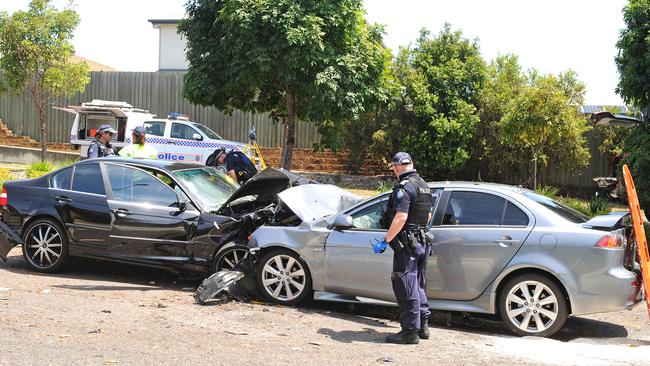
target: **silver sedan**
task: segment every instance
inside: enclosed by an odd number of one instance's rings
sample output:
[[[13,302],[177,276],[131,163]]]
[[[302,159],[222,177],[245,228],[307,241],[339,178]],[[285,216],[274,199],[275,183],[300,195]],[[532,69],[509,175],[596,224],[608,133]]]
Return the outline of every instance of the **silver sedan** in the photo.
[[[506,185],[446,182],[430,184],[436,202],[430,231],[435,235],[428,263],[426,290],[431,308],[451,311],[499,314],[508,328],[518,335],[550,336],[560,330],[569,316],[629,309],[641,301],[640,280],[635,269],[635,246],[626,240],[624,228],[629,217],[626,213],[606,215],[591,219],[551,199],[528,190]],[[317,300],[392,304],[395,299],[389,280],[392,264],[392,250],[374,255],[369,243],[384,237],[386,233],[379,222],[388,202],[388,192],[359,203],[342,189],[325,185],[306,185],[292,188],[280,194],[280,199],[302,220],[298,226],[262,226],[253,233],[249,245],[256,258],[256,279],[260,291],[268,300],[289,305],[297,304],[312,296]]]

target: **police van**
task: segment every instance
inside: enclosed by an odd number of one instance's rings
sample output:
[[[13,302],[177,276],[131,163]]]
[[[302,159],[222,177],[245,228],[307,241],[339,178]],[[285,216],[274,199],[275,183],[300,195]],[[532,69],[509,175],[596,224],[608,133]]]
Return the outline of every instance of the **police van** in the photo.
[[[117,131],[117,135],[111,140],[111,144],[119,148],[129,145],[131,141],[131,131],[137,126],[143,126],[146,132],[146,143],[150,144],[155,147],[158,152],[158,158],[163,160],[182,161],[205,163],[209,155],[217,148],[223,148],[235,150],[243,150],[246,144],[226,140],[204,125],[190,120],[187,116],[176,113],[171,113],[165,118],[159,118],[145,110],[136,108],[125,102],[95,100],[91,102],[65,108],[53,107],[76,115],[70,134],[70,143],[79,148],[81,157],[86,157],[88,148],[93,139],[100,125],[109,124]]]

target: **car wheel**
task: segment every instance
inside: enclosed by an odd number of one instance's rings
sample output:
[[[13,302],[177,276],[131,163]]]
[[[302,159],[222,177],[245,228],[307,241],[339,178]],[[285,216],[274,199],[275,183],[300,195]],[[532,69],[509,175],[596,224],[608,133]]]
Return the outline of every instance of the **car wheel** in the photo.
[[[264,298],[271,302],[288,305],[295,305],[304,301],[311,295],[312,291],[311,275],[304,260],[300,256],[293,252],[288,250],[276,250],[268,253],[263,256],[257,267],[257,281],[260,292]]]
[[[563,293],[556,283],[544,276],[536,274],[525,274],[510,279],[503,287],[499,295],[499,309],[503,322],[515,334],[521,336],[537,336],[544,337],[553,335],[561,329],[565,323],[568,315],[567,302]]]
[[[215,258],[213,267],[215,272],[218,272],[224,270],[233,270],[241,263],[248,258],[249,254],[249,247],[245,245],[232,243],[234,244],[228,244],[223,248],[219,252]]]
[[[68,248],[68,242],[67,235],[59,224],[52,220],[48,219],[38,219],[28,225],[24,231],[23,240],[23,255],[29,265],[38,272],[51,273],[59,272],[69,259]]]

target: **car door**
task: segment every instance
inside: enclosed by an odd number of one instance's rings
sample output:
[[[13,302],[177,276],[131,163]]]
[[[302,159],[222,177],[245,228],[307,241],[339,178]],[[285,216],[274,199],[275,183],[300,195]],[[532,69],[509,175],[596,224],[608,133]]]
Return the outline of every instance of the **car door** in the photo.
[[[112,247],[109,255],[125,260],[163,264],[184,264],[192,255],[194,238],[199,212],[190,202],[183,210],[179,204],[179,196],[182,192],[176,192],[168,185],[144,170],[135,167],[105,163],[105,169],[110,188],[109,193],[108,205],[111,210],[111,220],[112,228],[110,236]]]
[[[178,122],[171,122],[170,138],[167,142],[168,145],[167,149],[168,153],[163,158],[167,160],[197,162],[202,162],[204,149],[202,147],[204,146],[203,135],[198,131],[192,127],[184,123]]]
[[[326,240],[325,251],[325,287],[326,291],[391,301],[395,300],[390,282],[390,274],[392,270],[392,252],[391,248],[380,254],[374,254],[371,247],[371,243],[376,240],[380,240],[385,237],[387,230],[381,227],[380,220],[387,206],[388,194],[357,207],[346,213],[351,216],[354,227],[349,229],[341,230],[334,228]]]
[[[71,243],[70,252],[74,255],[78,249],[83,253],[89,254],[96,250],[100,250],[106,246],[111,225],[110,210],[107,203],[106,190],[99,163],[89,162],[74,165],[54,174],[50,179],[49,195],[53,205],[58,212],[67,230]]]
[[[505,267],[523,244],[534,226],[534,217],[525,207],[503,195],[494,192],[468,189],[446,189],[434,218],[432,252],[428,266],[426,291],[429,298],[460,300],[470,300],[479,296]]]

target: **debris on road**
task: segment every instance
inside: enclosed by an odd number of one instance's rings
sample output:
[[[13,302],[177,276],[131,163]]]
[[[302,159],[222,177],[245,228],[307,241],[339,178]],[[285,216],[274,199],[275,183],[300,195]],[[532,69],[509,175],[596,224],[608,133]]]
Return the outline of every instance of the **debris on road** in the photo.
[[[206,301],[210,300],[223,291],[225,291],[233,296],[235,296],[232,292],[237,292],[234,286],[236,283],[244,277],[244,273],[240,271],[223,270],[212,275],[204,280],[193,295],[196,302],[201,305],[205,305]]]
[[[224,332],[228,334],[237,335],[248,335],[248,333],[247,332],[235,331],[231,331],[225,330]]]
[[[390,363],[394,362],[394,359],[390,357],[381,357],[377,359],[377,362],[384,363]]]

